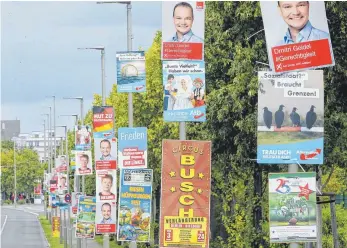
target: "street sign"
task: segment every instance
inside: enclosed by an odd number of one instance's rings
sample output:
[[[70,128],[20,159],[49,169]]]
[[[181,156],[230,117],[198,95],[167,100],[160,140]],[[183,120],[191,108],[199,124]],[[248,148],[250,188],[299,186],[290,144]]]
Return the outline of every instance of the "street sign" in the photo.
[[[71,203],[71,195],[70,194],[66,194],[64,199],[65,199],[66,204],[67,203]]]

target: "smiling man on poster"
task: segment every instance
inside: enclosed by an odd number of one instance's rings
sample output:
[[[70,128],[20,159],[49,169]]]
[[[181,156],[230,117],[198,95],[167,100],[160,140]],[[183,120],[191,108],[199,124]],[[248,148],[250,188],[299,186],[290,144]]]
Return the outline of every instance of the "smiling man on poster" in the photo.
[[[325,6],[324,2],[312,1],[262,1],[260,2],[266,38],[266,42],[268,53],[270,67],[276,72],[286,72],[320,68],[332,66],[335,64],[332,47],[326,15]]]
[[[192,27],[194,19],[194,15],[192,6],[189,3],[185,2],[181,2],[177,4],[176,4],[173,10],[173,19],[174,25],[176,29],[176,33],[173,36],[169,41],[170,42],[186,42],[203,43],[203,40],[192,32]]]
[[[309,41],[329,38],[329,34],[312,26],[311,22],[309,20],[309,15],[310,5],[309,1],[278,1],[278,8],[283,19],[287,23],[288,27],[286,34],[284,36],[283,40],[279,41],[277,45],[283,45]]]

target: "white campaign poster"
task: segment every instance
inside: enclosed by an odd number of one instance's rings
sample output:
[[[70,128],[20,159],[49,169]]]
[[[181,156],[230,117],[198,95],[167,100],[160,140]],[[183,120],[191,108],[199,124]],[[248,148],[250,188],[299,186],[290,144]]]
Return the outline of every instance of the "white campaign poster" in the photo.
[[[92,164],[92,160],[91,151],[76,151],[76,155],[75,158],[76,162],[76,166],[75,175],[91,175],[93,172]]]
[[[97,170],[96,173],[96,202],[116,201],[117,197],[117,171],[115,170]]]

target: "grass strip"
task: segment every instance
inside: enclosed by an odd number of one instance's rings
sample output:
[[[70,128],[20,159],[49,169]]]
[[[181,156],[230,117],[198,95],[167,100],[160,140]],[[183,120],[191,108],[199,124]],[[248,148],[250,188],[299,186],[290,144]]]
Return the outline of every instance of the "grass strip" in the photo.
[[[62,244],[60,244],[60,238],[58,237],[52,237],[52,226],[49,222],[49,220],[46,220],[45,216],[39,216],[39,220],[44,231],[46,237],[51,248],[62,248],[65,246]]]

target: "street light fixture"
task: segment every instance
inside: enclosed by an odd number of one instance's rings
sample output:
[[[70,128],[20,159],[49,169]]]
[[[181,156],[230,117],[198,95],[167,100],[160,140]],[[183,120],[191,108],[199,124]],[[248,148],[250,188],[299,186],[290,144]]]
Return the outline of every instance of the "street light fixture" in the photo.
[[[73,114],[69,115],[65,114],[67,115],[59,115],[59,117],[62,116],[74,116],[75,118],[75,125],[78,125],[78,115],[77,114]]]
[[[127,8],[127,50],[130,51],[132,50],[132,40],[133,38],[132,33],[132,29],[131,12],[132,6],[131,1],[109,1],[111,2],[98,1],[97,4],[106,4],[113,3],[126,4]],[[133,97],[131,92],[129,93],[128,94],[128,115],[129,127],[133,127]]]
[[[79,50],[97,50],[101,51],[101,79],[102,85],[102,105],[106,106],[106,98],[105,81],[105,47],[103,46],[99,46],[95,47],[90,47],[76,48]]]

